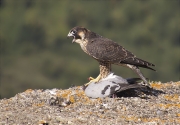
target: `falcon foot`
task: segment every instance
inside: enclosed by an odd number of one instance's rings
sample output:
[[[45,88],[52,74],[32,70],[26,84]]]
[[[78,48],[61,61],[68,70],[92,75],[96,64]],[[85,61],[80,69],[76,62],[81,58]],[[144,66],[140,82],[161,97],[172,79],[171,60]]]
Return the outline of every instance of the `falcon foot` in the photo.
[[[90,77],[89,76],[89,81],[94,80],[96,78]]]
[[[91,83],[96,83],[100,81],[101,77],[100,74],[97,78],[89,77],[90,82],[89,80],[89,82],[84,85],[87,86]]]

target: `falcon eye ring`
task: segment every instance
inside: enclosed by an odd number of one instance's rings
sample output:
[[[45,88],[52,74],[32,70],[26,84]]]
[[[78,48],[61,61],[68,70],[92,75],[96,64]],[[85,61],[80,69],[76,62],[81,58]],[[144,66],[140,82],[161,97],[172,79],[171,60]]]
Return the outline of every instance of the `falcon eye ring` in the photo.
[[[72,30],[74,31],[71,31],[72,34],[74,34],[78,31]]]

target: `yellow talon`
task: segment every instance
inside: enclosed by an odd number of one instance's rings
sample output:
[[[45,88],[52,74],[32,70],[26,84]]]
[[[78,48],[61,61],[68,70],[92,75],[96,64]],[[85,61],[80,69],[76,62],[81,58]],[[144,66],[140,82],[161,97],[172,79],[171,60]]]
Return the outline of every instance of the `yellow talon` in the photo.
[[[94,79],[93,77],[89,77],[89,81],[90,81]]]
[[[101,78],[100,74],[98,77],[94,79],[93,77],[89,77],[90,82],[89,80],[89,82],[84,85],[87,86],[91,83],[94,82],[95,83],[99,82],[99,81]]]

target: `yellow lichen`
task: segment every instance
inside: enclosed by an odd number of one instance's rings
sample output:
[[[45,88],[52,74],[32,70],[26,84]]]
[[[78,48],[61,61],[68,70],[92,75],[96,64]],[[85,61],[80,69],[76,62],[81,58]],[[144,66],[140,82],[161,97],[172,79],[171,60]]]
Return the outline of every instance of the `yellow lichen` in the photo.
[[[166,95],[163,97],[167,100],[174,101],[180,101],[179,95],[177,94],[173,94],[175,95]]]
[[[159,89],[172,86],[172,84],[179,86],[178,85],[180,86],[180,81],[177,82],[170,83],[172,82],[167,83],[155,82],[151,82],[151,87],[158,89]]]
[[[32,89],[28,89],[24,92],[27,93],[31,93],[33,90]]]
[[[160,83],[156,84],[158,83],[151,83],[151,87],[158,89],[160,89],[164,86]]]
[[[75,101],[74,96],[70,96],[69,100],[70,100],[71,103],[74,103]]]
[[[127,121],[138,121],[138,118],[134,116],[122,116],[122,118],[123,118]]]
[[[31,106],[35,106],[40,107],[44,105],[44,102],[40,103],[36,103]]]
[[[168,108],[176,107],[180,108],[180,104],[161,104],[163,103],[157,105],[159,106],[167,109]]]
[[[71,93],[71,91],[69,90],[64,90],[62,93],[62,91],[57,93],[57,96],[60,97],[67,98]]]
[[[76,90],[76,92],[77,96],[81,97],[85,95],[86,94],[82,91],[80,91]]]
[[[144,122],[157,122],[164,123],[165,121],[159,118],[155,117],[153,118],[142,118],[140,119]]]

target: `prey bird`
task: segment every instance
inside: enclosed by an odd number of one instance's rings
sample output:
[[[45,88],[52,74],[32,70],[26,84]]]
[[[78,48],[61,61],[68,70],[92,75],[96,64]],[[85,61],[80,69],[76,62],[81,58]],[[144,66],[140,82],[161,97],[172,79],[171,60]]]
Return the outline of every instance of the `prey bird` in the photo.
[[[111,73],[105,78],[101,79],[98,83],[99,84],[96,84],[93,82],[87,86],[84,86],[84,90],[86,95],[91,98],[96,98],[113,97],[117,97],[117,94],[120,92],[130,89],[134,88],[135,89],[140,88],[144,89],[146,87],[140,84],[141,83],[141,79],[139,78],[131,78],[125,79],[120,76],[115,75],[112,73]]]
[[[71,29],[68,34],[67,37],[73,37],[72,43],[76,42],[77,43],[79,44],[82,50],[90,56],[92,57],[99,62],[100,72],[100,74],[95,79],[91,77],[91,81],[85,85],[88,85],[93,82],[97,83],[98,82],[102,79],[107,77],[111,72],[111,64],[119,65],[127,67],[131,69],[136,73],[140,76],[139,77],[143,80],[145,86],[149,86],[149,84],[146,79],[141,72],[139,68],[140,67],[141,67],[153,70],[155,71],[156,70],[150,67],[151,66],[156,66],[153,64],[136,57],[133,53],[127,50],[123,47],[117,43],[96,33],[89,30],[83,27],[80,27],[78,26]]]

